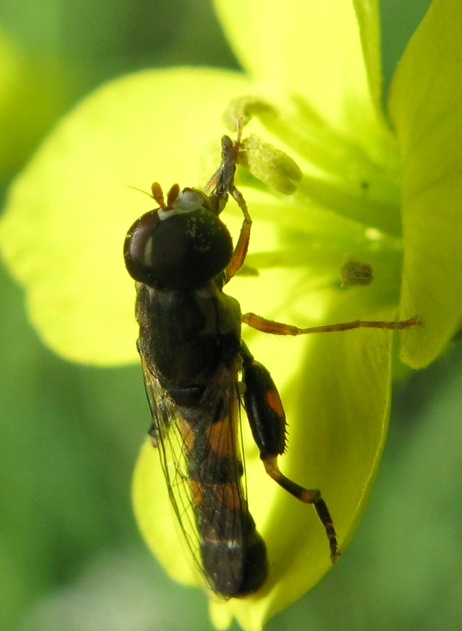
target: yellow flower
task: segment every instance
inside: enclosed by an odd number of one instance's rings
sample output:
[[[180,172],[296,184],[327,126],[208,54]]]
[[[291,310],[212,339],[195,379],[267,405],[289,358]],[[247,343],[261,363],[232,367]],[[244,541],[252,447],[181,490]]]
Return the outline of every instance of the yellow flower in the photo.
[[[388,113],[382,108],[379,7],[375,0],[269,3],[262,0],[216,0],[217,11],[246,72],[191,68],[148,71],[113,81],[91,96],[62,122],[13,186],[1,227],[0,244],[7,265],[26,288],[30,316],[49,346],[71,360],[107,365],[136,361],[133,283],[123,267],[121,249],[126,229],[153,204],[128,186],[146,189],[154,179],[164,185],[203,186],[218,164],[223,114],[250,108],[254,115],[243,135],[251,138],[250,164],[239,169],[238,183],[255,222],[245,270],[228,285],[245,310],[302,326],[358,319],[390,319],[418,314],[424,325],[400,336],[402,361],[421,368],[440,355],[460,325],[462,280],[460,192],[462,183],[462,85],[459,79],[462,7],[457,0],[435,0],[404,55],[392,84]],[[280,464],[285,474],[302,485],[321,489],[333,515],[343,552],[363,511],[375,477],[387,432],[392,372],[392,333],[381,330],[356,331],[285,340],[247,331],[243,334],[256,358],[267,366],[281,391],[289,423],[288,449]],[[267,546],[271,573],[263,589],[250,598],[211,604],[215,625],[223,629],[235,616],[243,628],[254,631],[316,584],[331,566],[324,532],[311,508],[297,502],[266,476],[248,430],[244,426],[249,506]],[[135,511],[145,539],[172,576],[186,582],[196,582],[178,542],[156,452],[146,443],[137,466],[134,488]],[[238,208],[231,201],[221,216],[236,235],[241,221]],[[288,163],[297,165],[288,177]]]

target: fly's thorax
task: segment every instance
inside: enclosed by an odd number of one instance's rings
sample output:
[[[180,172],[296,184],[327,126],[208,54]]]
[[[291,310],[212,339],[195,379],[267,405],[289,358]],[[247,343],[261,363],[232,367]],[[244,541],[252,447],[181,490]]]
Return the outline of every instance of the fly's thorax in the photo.
[[[192,291],[176,290],[161,290],[139,283],[137,290],[136,316],[140,326],[139,349],[146,362],[156,373],[168,389],[168,383],[175,387],[205,387],[220,365],[233,366],[239,351],[241,328],[241,314],[238,302],[221,291],[221,280],[216,279],[205,284],[200,288]]]

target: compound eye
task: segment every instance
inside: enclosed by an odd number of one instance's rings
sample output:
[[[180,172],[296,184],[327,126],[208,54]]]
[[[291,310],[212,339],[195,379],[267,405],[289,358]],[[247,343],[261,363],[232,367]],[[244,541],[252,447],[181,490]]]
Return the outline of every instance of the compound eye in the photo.
[[[149,212],[136,221],[127,233],[124,248],[125,263],[129,274],[137,281],[161,289],[177,289],[181,290],[196,289],[224,270],[231,259],[233,247],[229,231],[220,219],[208,210],[199,209],[191,211],[175,213],[159,210]]]
[[[127,233],[124,244],[124,257],[127,270],[132,278],[137,281],[149,285],[153,285],[152,252],[153,234],[156,227],[160,222],[158,210],[153,210],[145,214],[134,222]]]
[[[169,289],[196,289],[224,270],[231,259],[232,251],[232,242],[230,234],[226,227],[217,216],[206,210],[202,209],[184,213],[175,214],[156,225],[153,235],[151,259],[153,281],[157,287]]]

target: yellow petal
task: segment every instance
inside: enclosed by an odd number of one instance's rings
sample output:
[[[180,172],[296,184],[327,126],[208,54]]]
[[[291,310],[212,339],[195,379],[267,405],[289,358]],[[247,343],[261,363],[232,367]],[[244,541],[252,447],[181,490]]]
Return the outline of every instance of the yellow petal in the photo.
[[[64,119],[12,187],[0,228],[0,243],[5,261],[17,280],[26,287],[29,313],[34,324],[49,346],[68,359],[95,364],[118,364],[136,359],[135,343],[137,331],[134,315],[134,286],[123,264],[122,247],[126,232],[135,219],[155,205],[153,200],[129,187],[136,187],[148,191],[153,180],[161,182],[165,188],[178,181],[181,186],[201,185],[199,157],[212,141],[218,148],[223,129],[221,118],[231,99],[248,90],[248,83],[242,75],[225,71],[185,68],[143,72],[120,79],[106,85],[87,99]]]
[[[404,54],[392,85],[390,109],[395,126],[402,156],[402,192],[404,252],[403,279],[401,302],[402,314],[417,314],[424,324],[403,337],[402,360],[414,367],[422,368],[439,355],[460,326],[462,314],[462,223],[461,202],[462,180],[462,84],[460,76],[462,17],[462,4],[457,0],[435,0]]]
[[[342,131],[350,138],[355,138],[366,148],[372,125],[377,125],[377,113],[372,99],[368,75],[377,64],[373,61],[370,68],[366,68],[360,36],[360,31],[353,3],[345,0],[316,1],[290,0],[283,2],[269,2],[265,0],[215,0],[216,9],[226,33],[241,63],[266,93],[283,99],[300,98],[335,129]],[[371,33],[373,20],[363,18],[362,23],[368,23]],[[372,43],[366,52],[371,53]]]

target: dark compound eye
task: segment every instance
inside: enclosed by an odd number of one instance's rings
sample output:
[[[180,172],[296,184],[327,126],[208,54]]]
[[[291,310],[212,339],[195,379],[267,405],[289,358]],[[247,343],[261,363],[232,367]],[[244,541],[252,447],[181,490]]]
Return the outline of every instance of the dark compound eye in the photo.
[[[220,219],[208,210],[198,209],[187,212],[160,211],[163,217],[159,218],[159,211],[152,211],[144,215],[134,223],[127,234],[124,247],[124,253],[127,270],[135,280],[158,288],[171,289],[195,289],[211,279],[225,269],[231,258],[233,248],[230,233]]]
[[[151,248],[153,232],[156,226],[160,221],[158,214],[158,210],[152,210],[136,220],[127,233],[124,244],[124,257],[127,270],[132,278],[137,281],[148,284],[152,284],[152,272],[149,254]]]

